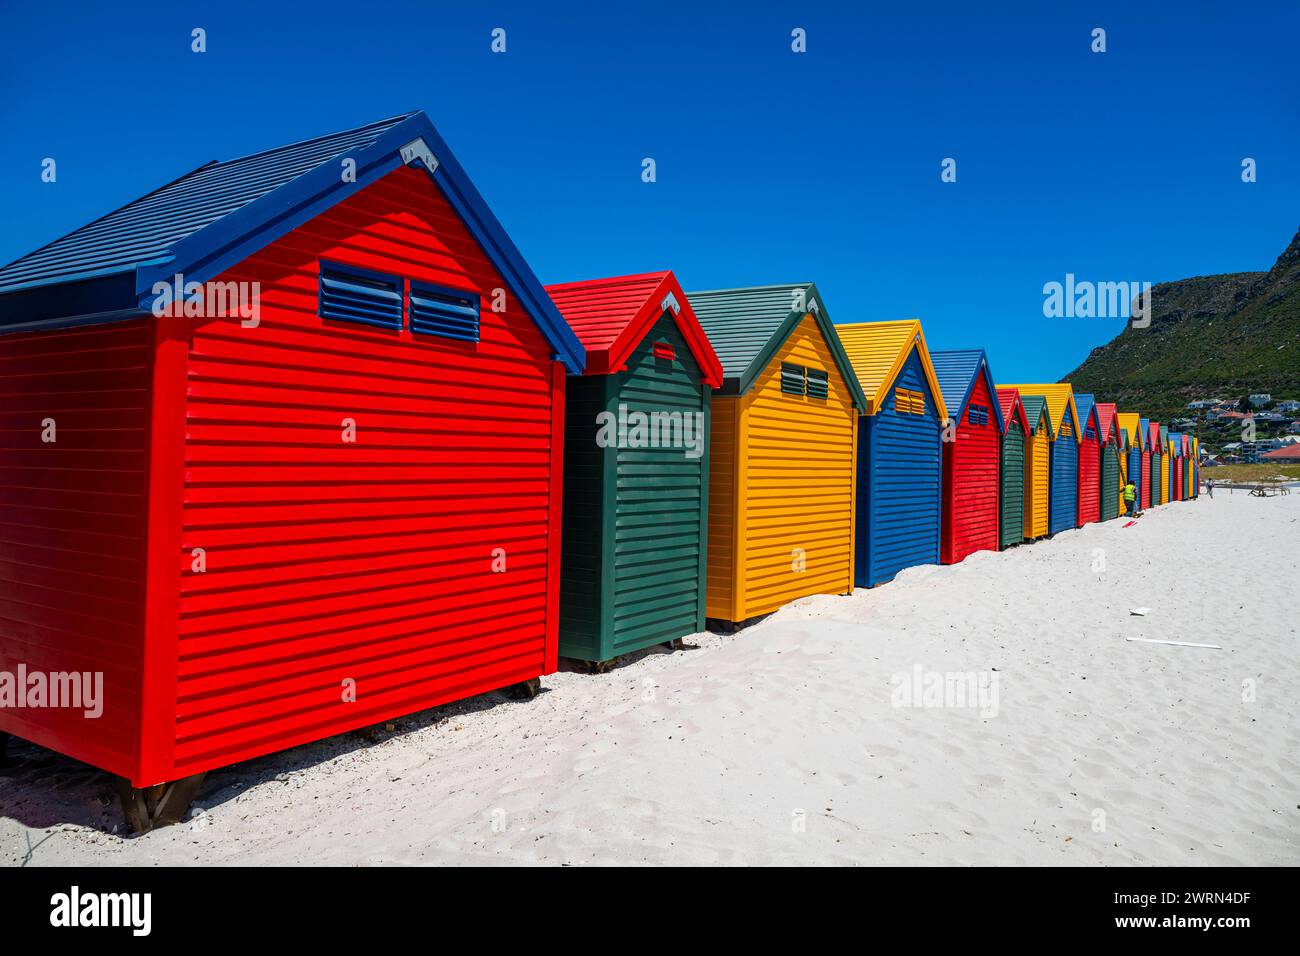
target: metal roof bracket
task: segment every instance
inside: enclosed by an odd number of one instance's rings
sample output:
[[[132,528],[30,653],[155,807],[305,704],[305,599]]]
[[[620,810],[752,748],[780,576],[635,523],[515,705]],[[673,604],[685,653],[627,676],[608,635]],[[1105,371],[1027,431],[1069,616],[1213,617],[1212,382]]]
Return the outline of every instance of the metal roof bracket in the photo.
[[[437,159],[423,138],[419,137],[402,146],[400,150],[400,155],[404,164],[409,165],[418,160],[422,161],[431,175],[435,172],[439,164]]]

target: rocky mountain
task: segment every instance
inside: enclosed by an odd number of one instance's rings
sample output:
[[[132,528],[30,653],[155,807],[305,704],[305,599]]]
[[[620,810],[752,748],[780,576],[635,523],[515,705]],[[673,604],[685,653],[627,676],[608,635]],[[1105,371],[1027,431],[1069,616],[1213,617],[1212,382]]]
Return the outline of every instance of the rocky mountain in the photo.
[[[1300,398],[1300,235],[1299,231],[1269,271],[1197,277],[1157,285],[1152,288],[1152,320],[1149,328],[1126,327],[1114,340],[1092,351],[1086,361],[1063,379],[1081,390],[1164,419],[1185,411],[1186,402],[1205,397],[1235,397],[1254,392],[1271,392],[1275,398]]]

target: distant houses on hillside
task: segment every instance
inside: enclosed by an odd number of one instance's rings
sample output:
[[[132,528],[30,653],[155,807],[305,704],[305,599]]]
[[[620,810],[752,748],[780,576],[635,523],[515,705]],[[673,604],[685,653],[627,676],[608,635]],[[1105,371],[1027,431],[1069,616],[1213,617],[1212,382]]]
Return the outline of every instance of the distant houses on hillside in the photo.
[[[1200,434],[1202,462],[1208,466],[1243,463],[1248,464],[1278,461],[1291,461],[1293,454],[1300,450],[1300,419],[1295,416],[1300,410],[1300,399],[1274,400],[1272,394],[1260,392],[1236,399],[1217,397],[1196,399],[1185,406],[1195,417],[1170,418],[1171,429]],[[1219,445],[1217,441],[1225,437],[1240,438],[1255,437],[1254,441],[1235,440]],[[1246,426],[1259,425],[1259,432]]]
[[[1238,410],[1238,402],[1230,399],[1215,398],[1211,399],[1198,399],[1187,403],[1186,410],[1205,413],[1206,418],[1212,420],[1231,414],[1241,417],[1243,413]],[[1300,400],[1286,399],[1274,402],[1271,393],[1253,393],[1247,397],[1247,404],[1253,409],[1262,409],[1266,406],[1273,405],[1269,412],[1290,416],[1300,411]]]
[[[1289,460],[1292,455],[1300,456],[1300,436],[1261,439],[1254,442],[1229,442],[1224,444],[1217,453],[1212,453],[1203,445],[1202,453],[1210,456],[1212,462],[1217,464],[1256,463],[1267,461]],[[1273,455],[1279,451],[1288,453],[1281,455]]]

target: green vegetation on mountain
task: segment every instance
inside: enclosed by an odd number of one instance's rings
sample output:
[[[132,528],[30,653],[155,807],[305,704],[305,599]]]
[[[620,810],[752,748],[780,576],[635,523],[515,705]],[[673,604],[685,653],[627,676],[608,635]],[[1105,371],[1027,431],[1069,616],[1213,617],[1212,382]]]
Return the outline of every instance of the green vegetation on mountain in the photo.
[[[1269,271],[1192,278],[1155,285],[1152,290],[1152,319],[1149,328],[1128,327],[1112,341],[1094,350],[1083,364],[1064,378],[1078,391],[1095,393],[1101,400],[1117,402],[1121,409],[1135,409],[1162,421],[1186,413],[1187,402],[1203,398],[1235,398],[1257,392],[1271,393],[1274,399],[1300,397],[1300,231]]]

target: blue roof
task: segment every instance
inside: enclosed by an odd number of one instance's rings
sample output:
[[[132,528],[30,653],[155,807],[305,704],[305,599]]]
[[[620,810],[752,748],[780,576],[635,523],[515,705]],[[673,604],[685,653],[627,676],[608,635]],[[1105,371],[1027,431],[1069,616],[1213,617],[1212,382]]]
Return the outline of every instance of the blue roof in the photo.
[[[979,376],[983,375],[993,411],[1000,432],[1005,432],[1006,426],[984,349],[966,349],[962,350],[943,350],[930,352],[931,361],[950,417],[956,420],[963,414]]]
[[[1099,420],[1096,413],[1095,395],[1088,393],[1075,393],[1074,397],[1080,421],[1080,427],[1086,431],[1088,424],[1088,420],[1091,416],[1098,431],[1100,431]]]
[[[400,166],[420,164],[432,176],[569,370],[579,374],[585,366],[584,349],[424,112],[417,111],[338,133],[223,162],[211,162],[29,254],[0,269],[0,332],[111,322],[150,311],[154,283],[182,273],[187,281],[202,283]],[[344,181],[340,174],[343,157],[355,161],[355,181]]]
[[[172,245],[333,158],[365,146],[407,117],[401,116],[355,129],[224,162],[212,161],[0,269],[0,293],[23,287],[119,272],[164,256]]]

